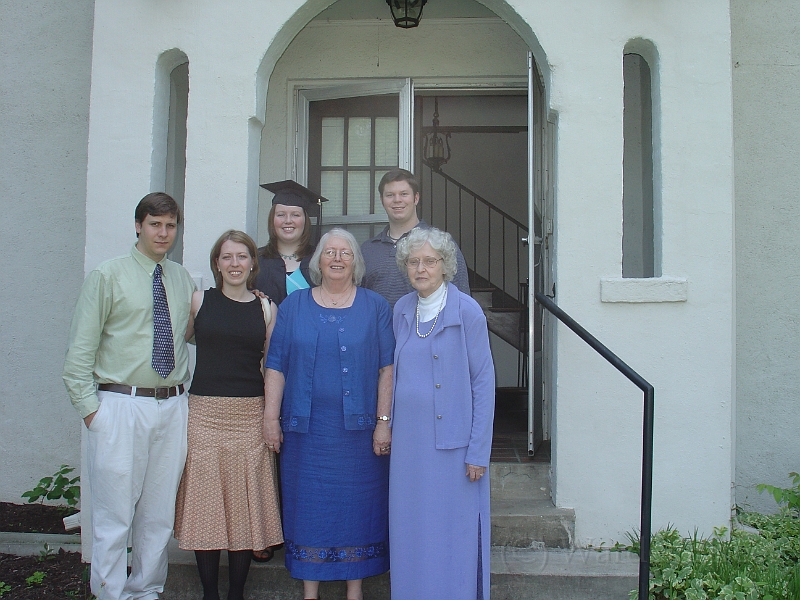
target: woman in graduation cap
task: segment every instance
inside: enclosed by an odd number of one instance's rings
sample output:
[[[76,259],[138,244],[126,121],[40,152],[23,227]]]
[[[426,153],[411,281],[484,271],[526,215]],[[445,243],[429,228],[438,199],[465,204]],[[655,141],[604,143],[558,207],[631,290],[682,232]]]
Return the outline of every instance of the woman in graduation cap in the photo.
[[[310,259],[315,247],[310,217],[320,217],[320,202],[327,201],[305,187],[290,180],[261,185],[262,187],[275,193],[268,219],[269,241],[267,245],[259,249],[258,260],[260,268],[255,287],[269,297],[278,305],[291,293],[297,290],[314,287],[308,269]]]

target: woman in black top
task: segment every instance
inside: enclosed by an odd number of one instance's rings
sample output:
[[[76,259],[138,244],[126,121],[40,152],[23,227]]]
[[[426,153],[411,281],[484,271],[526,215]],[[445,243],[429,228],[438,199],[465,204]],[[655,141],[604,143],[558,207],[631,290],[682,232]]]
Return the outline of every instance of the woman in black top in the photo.
[[[276,489],[274,457],[263,441],[261,428],[264,409],[264,381],[261,368],[269,341],[277,308],[269,299],[259,299],[249,289],[258,273],[255,242],[243,232],[231,230],[221,236],[211,251],[211,265],[217,287],[193,294],[187,340],[194,335],[197,346],[196,368],[189,394],[188,455],[176,503],[175,535],[182,549],[194,550],[204,591],[204,600],[219,600],[218,573],[221,549],[228,550],[230,600],[241,600],[252,553],[283,542]]]

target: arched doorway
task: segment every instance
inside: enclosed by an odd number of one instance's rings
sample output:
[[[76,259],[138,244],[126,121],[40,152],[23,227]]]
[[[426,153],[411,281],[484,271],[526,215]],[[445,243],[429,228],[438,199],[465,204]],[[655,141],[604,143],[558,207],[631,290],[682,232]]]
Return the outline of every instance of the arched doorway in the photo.
[[[535,285],[544,292],[552,253],[552,187],[547,185],[547,143],[546,76],[539,72],[530,51],[539,47],[526,24],[520,22],[515,29],[497,15],[509,10],[504,2],[490,8],[473,0],[456,0],[437,10],[434,5],[426,7],[421,26],[411,31],[394,28],[384,3],[339,0],[306,22],[280,51],[269,48],[271,71],[264,74],[264,125],[260,141],[259,180],[266,181],[294,178],[333,200],[326,208],[323,225],[348,227],[360,241],[380,231],[387,221],[377,196],[376,183],[386,169],[398,165],[414,171],[422,182],[421,218],[452,233],[462,247],[469,267],[473,294],[483,304],[490,324],[499,388],[508,392],[498,396],[498,424],[510,427],[507,451],[526,457],[549,438],[548,338],[528,299]],[[433,114],[437,107],[439,131],[450,144],[449,162],[433,166],[424,156],[425,139],[433,133]],[[270,194],[259,198],[259,245],[266,242]],[[517,31],[528,32],[525,40]]]

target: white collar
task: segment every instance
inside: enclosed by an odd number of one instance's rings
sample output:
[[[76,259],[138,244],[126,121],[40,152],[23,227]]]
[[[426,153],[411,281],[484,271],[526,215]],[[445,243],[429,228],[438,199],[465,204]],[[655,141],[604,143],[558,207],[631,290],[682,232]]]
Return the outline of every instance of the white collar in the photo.
[[[420,322],[427,322],[434,318],[446,301],[447,289],[447,282],[442,282],[438,289],[425,298],[418,296],[419,316]]]

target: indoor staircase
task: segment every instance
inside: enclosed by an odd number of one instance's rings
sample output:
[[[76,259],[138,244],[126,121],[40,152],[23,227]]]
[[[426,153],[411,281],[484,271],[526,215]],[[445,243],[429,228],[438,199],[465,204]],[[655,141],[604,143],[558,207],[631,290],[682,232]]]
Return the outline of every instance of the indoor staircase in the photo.
[[[526,388],[528,379],[528,316],[527,295],[528,253],[520,240],[528,237],[528,227],[476,193],[462,183],[423,160],[420,181],[423,198],[436,198],[436,202],[421,202],[421,218],[431,225],[449,232],[461,249],[467,264],[471,294],[483,309],[489,330],[518,351],[518,385]]]

